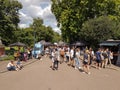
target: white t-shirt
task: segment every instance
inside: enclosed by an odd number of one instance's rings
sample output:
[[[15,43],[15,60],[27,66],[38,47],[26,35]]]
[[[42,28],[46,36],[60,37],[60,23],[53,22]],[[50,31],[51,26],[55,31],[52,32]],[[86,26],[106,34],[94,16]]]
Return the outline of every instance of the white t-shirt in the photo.
[[[74,53],[74,51],[75,50],[71,49],[70,54],[71,57],[73,57]]]
[[[8,67],[14,66],[10,61],[7,66]]]
[[[70,56],[70,54],[68,50],[66,53],[66,56]]]
[[[76,52],[76,57],[79,58],[80,57],[80,53],[78,52]]]

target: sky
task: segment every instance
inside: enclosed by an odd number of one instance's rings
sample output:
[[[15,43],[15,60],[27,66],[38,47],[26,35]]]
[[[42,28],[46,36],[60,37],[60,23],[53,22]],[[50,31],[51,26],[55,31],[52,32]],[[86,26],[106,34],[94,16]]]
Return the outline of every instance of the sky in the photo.
[[[43,23],[44,22],[43,24],[46,26],[50,26],[52,27],[54,31],[56,31],[60,33],[60,29],[57,27],[57,23],[56,19],[54,15],[51,11],[51,4],[52,4],[51,0],[18,0],[23,6],[23,8],[19,11],[20,15],[20,21],[19,26],[22,28],[30,27],[28,26],[33,22],[33,18],[41,17],[39,18],[43,19]]]

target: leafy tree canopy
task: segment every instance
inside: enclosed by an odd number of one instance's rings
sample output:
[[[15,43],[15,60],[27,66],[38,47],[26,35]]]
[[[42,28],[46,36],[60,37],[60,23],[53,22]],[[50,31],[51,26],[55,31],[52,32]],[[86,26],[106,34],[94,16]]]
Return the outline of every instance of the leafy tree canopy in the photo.
[[[58,26],[61,26],[62,36],[63,39],[68,42],[72,42],[77,41],[81,39],[80,33],[82,28],[82,24],[86,21],[90,19],[97,18],[99,18],[101,16],[107,16],[112,19],[115,20],[120,20],[120,0],[52,0],[52,11],[55,15],[58,22]]]
[[[94,46],[98,46],[96,45],[103,41],[109,39],[114,38],[111,36],[114,36],[114,34],[116,31],[114,25],[115,25],[114,22],[115,21],[113,21],[107,17],[103,17],[103,16],[95,19],[91,19],[85,22],[83,25],[81,32],[81,36],[83,40],[87,41],[90,45]]]
[[[20,29],[19,27],[18,31],[15,32],[16,37],[17,36],[16,40],[24,43],[29,46],[34,46],[34,43],[39,42],[41,40],[45,40],[47,42],[55,42],[60,40],[60,35],[58,33],[54,32],[52,28],[48,26],[49,27],[44,26],[43,24],[43,20],[40,18],[35,18],[34,17],[33,22],[30,26],[31,27]]]
[[[18,12],[22,7],[21,3],[20,3],[16,0],[0,0],[0,35],[4,44],[7,45],[9,43],[13,43],[11,41],[13,40],[10,40],[15,38],[14,31],[17,30],[17,27],[20,20],[19,19],[19,13]]]

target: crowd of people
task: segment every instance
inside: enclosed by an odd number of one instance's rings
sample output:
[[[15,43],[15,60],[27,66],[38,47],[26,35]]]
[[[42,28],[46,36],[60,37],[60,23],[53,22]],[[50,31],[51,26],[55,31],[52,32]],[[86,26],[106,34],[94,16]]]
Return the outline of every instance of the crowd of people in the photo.
[[[69,66],[74,68],[75,69],[81,70],[83,74],[84,73],[91,74],[90,69],[92,67],[94,67],[98,69],[105,68],[106,68],[106,67],[111,65],[111,61],[113,58],[113,52],[112,52],[107,48],[99,48],[97,49],[99,50],[95,51],[91,48],[87,49],[89,48],[82,49],[82,51],[79,47],[59,46],[55,45],[55,46],[46,47],[44,51],[45,51],[44,54],[45,57],[49,57],[51,61],[51,66],[49,66],[53,69],[51,70],[57,70],[59,69],[59,65],[63,63],[64,62]],[[18,71],[19,69],[20,71],[23,66],[21,62],[21,61],[25,61],[30,59],[32,56],[31,51],[28,49],[26,53],[23,54],[24,58],[22,58],[22,54],[19,53],[19,51],[15,52],[14,55],[15,61],[13,61],[13,60],[8,63],[7,68],[9,71],[14,70]],[[38,58],[39,60],[39,57]],[[41,60],[41,57],[40,58]]]
[[[90,69],[93,66],[98,69],[105,68],[106,68],[106,67],[111,65],[111,59],[113,59],[113,52],[112,52],[107,48],[100,48],[96,51],[92,51],[94,50],[92,48],[81,50],[80,48],[72,47],[68,47],[70,46],[64,47],[55,46],[47,48],[45,50],[46,57],[47,56],[49,55],[50,58],[52,63],[51,66],[52,69],[54,70],[58,70],[59,66],[59,64],[62,64],[64,62],[68,64],[66,65],[73,67],[73,68],[81,70],[84,73],[91,74]]]

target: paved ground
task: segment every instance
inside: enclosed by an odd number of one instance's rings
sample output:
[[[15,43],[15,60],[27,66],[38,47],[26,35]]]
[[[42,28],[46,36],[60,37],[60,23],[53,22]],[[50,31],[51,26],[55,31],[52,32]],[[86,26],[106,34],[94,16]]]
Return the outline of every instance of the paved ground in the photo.
[[[49,59],[50,58],[43,58],[43,60],[42,61],[38,60],[31,60],[31,61],[30,63],[26,63],[26,66],[20,71],[12,71],[8,72],[0,73],[0,90],[120,90],[120,68],[115,66],[113,66],[110,68],[98,70],[94,68],[91,68],[91,75],[84,74],[77,70],[73,69],[73,68],[66,65],[66,63],[60,64],[59,70],[58,71],[54,71],[49,68],[51,63]],[[35,62],[33,63],[32,63],[33,61]]]

